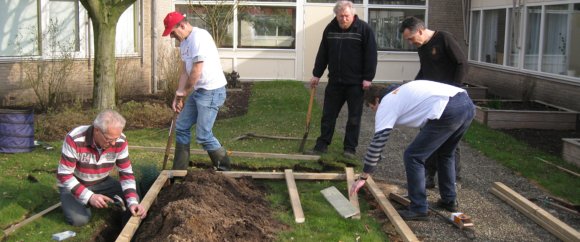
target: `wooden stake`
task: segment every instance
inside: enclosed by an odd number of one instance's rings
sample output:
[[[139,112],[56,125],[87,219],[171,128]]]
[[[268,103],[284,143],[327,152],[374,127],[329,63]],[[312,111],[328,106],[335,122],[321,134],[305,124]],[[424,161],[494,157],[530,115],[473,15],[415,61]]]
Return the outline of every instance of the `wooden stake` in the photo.
[[[302,209],[300,200],[292,170],[290,169],[286,169],[285,172],[285,177],[291,202],[292,207],[295,218],[295,222],[298,223],[303,223],[305,220],[304,214]]]
[[[44,210],[20,222],[16,224],[11,226],[7,229],[4,230],[4,235],[8,235],[14,232],[19,228],[39,218],[57,208],[61,206],[61,202],[55,204]]]
[[[579,174],[575,172],[560,166],[552,163],[548,161],[538,157],[535,157],[539,160],[545,163],[553,166],[559,169],[560,170],[565,172],[576,177],[580,177],[580,174]]]
[[[222,172],[218,172],[226,176],[233,178],[238,178],[246,176],[250,176],[254,179],[285,179],[285,172],[254,172],[232,171],[224,171]],[[294,178],[300,180],[343,180],[346,178],[345,174],[337,173],[293,173]]]

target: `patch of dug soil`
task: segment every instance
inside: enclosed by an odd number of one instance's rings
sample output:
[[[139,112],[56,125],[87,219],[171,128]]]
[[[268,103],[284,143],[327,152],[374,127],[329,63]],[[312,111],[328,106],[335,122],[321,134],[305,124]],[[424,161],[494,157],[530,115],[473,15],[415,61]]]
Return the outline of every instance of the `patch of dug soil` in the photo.
[[[226,100],[223,106],[221,107],[217,118],[220,119],[224,119],[241,116],[246,114],[248,110],[249,103],[249,99],[251,94],[251,89],[254,84],[249,82],[241,83],[241,89],[228,89]]]
[[[164,189],[159,193],[156,203],[151,207],[148,217],[141,225],[135,236],[135,241],[273,241],[277,231],[283,230],[287,227],[273,218],[272,211],[269,204],[265,199],[264,188],[256,186],[251,178],[234,179],[209,171],[190,171],[181,183],[176,183]]]

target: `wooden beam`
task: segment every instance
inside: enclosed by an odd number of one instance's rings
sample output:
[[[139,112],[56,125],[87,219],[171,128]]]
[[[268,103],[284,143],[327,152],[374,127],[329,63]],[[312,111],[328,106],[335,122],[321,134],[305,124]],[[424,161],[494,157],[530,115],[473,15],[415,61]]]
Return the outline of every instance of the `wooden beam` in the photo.
[[[540,225],[563,241],[580,241],[580,233],[576,230],[552,215],[535,204],[500,182],[495,182],[492,187],[491,192],[492,193],[497,196]]]
[[[12,233],[18,229],[19,228],[39,218],[48,213],[61,206],[61,202],[60,202],[56,204],[55,204],[36,214],[16,224],[11,226],[3,231],[4,235],[8,235]]]
[[[140,203],[147,212],[155,200],[159,192],[163,186],[169,178],[186,176],[187,172],[186,170],[163,170],[160,174],[155,181],[145,196]],[[138,228],[142,220],[139,216],[132,216],[127,223],[115,241],[120,242],[129,242]]]
[[[539,157],[534,157],[537,159],[545,163],[553,166],[559,169],[560,170],[565,172],[578,178],[579,176],[580,178],[580,174],[579,174],[575,172],[560,166],[550,162]]]
[[[293,173],[291,169],[286,169],[284,173],[285,173],[285,176],[289,194],[293,211],[296,223],[303,223],[305,220],[304,214],[302,209],[301,204],[294,177]]]
[[[392,205],[388,200],[384,194],[378,187],[372,178],[373,177],[369,177],[366,182],[366,186],[371,192],[379,204],[384,213],[385,213],[401,237],[405,241],[419,241],[419,240],[408,226],[401,217]]]
[[[361,217],[360,212],[360,208],[357,194],[350,194],[350,187],[351,189],[353,182],[354,184],[354,171],[352,167],[346,167],[345,170],[346,177],[347,183],[347,193],[349,194],[349,198],[350,202],[354,207],[357,213],[357,214],[351,217],[351,218],[356,219],[360,219]]]
[[[228,151],[228,155],[235,157],[263,158],[280,159],[305,160],[311,160],[316,161],[320,159],[320,156],[314,155],[291,154],[269,153],[252,152],[236,151]],[[165,148],[161,147],[156,147],[134,146],[130,146],[129,149],[134,149],[150,151],[155,152],[165,152]],[[191,154],[204,155],[208,152],[200,149],[190,149]],[[175,148],[171,148],[172,153]]]
[[[226,176],[233,178],[238,178],[246,176],[250,176],[254,179],[285,179],[285,172],[254,172],[232,171],[224,171],[222,172],[218,172]],[[345,174],[337,173],[293,173],[294,178],[298,180],[343,180],[347,177]]]

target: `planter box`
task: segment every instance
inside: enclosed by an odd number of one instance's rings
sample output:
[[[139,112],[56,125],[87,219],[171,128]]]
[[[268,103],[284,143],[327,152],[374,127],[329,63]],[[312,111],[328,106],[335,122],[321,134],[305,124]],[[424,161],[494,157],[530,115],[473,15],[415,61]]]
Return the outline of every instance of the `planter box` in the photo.
[[[549,104],[539,101],[529,101],[525,102],[517,100],[475,100],[476,108],[476,113],[475,120],[493,129],[535,129],[558,130],[575,130],[578,116],[578,112]],[[534,107],[533,109],[517,109],[518,105],[523,107],[527,106]],[[498,106],[495,108],[489,108],[494,106]]]
[[[463,89],[465,89],[472,100],[481,99],[486,99],[487,97],[488,88],[467,83],[464,83]]]
[[[580,139],[576,138],[577,139],[567,138],[563,138],[563,147],[562,156],[564,160],[568,161],[568,162],[577,166],[580,167]]]

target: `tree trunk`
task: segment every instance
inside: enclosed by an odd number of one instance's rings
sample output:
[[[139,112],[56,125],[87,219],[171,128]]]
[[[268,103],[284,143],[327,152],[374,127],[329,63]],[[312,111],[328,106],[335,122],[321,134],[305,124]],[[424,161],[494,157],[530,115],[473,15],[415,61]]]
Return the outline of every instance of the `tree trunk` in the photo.
[[[100,110],[102,109],[115,107],[115,80],[116,82],[115,49],[116,25],[117,21],[110,21],[107,23],[93,20],[93,25],[95,45],[94,79],[93,98],[93,108]]]

